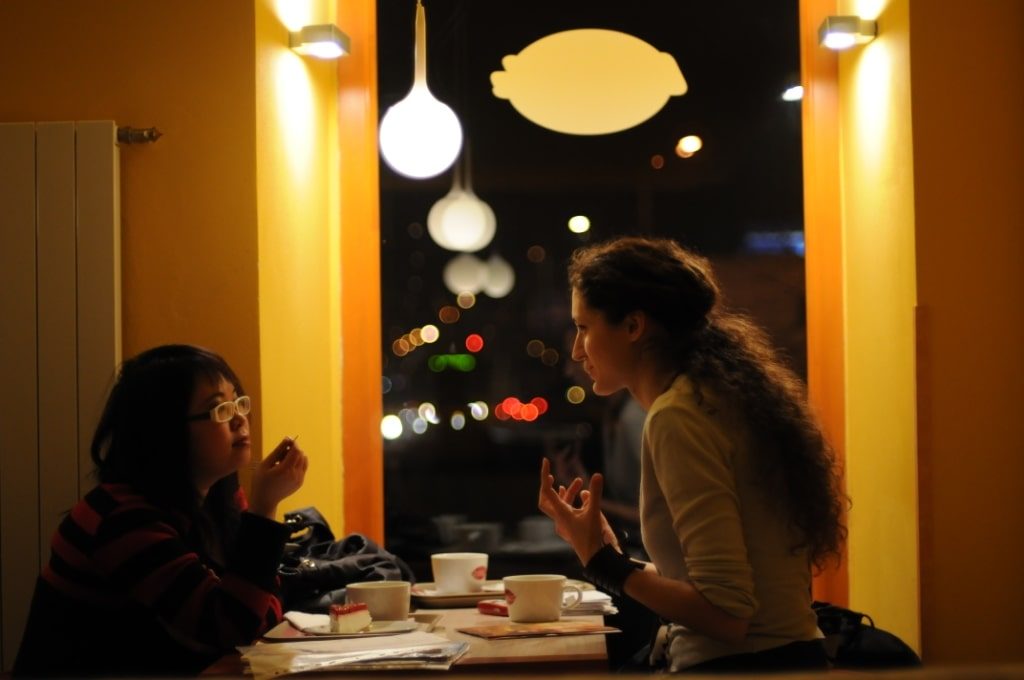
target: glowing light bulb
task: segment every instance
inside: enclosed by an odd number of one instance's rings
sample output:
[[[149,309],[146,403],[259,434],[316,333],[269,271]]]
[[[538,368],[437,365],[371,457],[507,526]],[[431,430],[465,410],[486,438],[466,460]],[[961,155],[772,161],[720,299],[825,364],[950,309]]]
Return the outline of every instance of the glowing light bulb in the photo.
[[[380,151],[385,161],[395,172],[414,179],[421,179],[436,176],[451,166],[457,157],[462,145],[462,130],[458,118],[451,108],[434,97],[428,87],[426,77],[426,43],[425,10],[418,1],[415,28],[415,72],[413,85],[406,97],[388,109],[381,122],[379,132]]]

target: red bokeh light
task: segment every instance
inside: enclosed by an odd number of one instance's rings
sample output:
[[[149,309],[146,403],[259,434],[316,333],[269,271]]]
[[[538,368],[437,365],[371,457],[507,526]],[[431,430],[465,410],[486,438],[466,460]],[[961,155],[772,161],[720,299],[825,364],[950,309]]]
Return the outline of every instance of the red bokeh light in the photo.
[[[467,336],[465,341],[465,345],[468,351],[475,353],[478,352],[483,348],[484,344],[483,337],[475,333]]]
[[[535,406],[538,412],[538,415],[543,415],[547,411],[549,406],[547,400],[542,397],[535,397],[529,403]]]
[[[539,411],[536,405],[532,403],[527,403],[522,406],[520,412],[522,419],[529,422],[536,420],[539,415]]]
[[[505,412],[513,418],[517,417],[522,407],[522,404],[518,398],[514,397],[507,397],[501,404]]]

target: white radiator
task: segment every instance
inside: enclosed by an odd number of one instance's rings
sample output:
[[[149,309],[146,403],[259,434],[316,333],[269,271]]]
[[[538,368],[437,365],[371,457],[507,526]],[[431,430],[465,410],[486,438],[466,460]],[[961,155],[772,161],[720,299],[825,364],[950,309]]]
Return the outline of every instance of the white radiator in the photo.
[[[50,537],[66,511],[94,484],[88,445],[121,353],[119,161],[116,126],[111,120],[70,123],[32,123],[0,124],[0,406],[0,667],[9,670],[17,653],[36,577],[48,558]]]

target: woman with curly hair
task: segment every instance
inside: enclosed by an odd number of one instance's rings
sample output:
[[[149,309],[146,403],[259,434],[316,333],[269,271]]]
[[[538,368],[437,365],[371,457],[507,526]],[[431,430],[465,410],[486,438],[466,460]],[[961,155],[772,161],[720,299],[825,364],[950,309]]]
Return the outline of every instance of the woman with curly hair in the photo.
[[[577,329],[572,358],[582,363],[598,396],[627,388],[647,412],[642,441],[641,506],[642,538],[652,564],[639,563],[623,555],[600,510],[603,478],[595,473],[585,490],[582,478],[556,489],[548,460],[542,462],[539,508],[554,520],[559,535],[573,546],[588,579],[611,594],[627,595],[655,612],[664,622],[651,646],[649,664],[674,671],[717,672],[822,669],[828,665],[811,603],[811,570],[839,557],[846,530],[841,520],[845,502],[832,452],[807,407],[802,382],[777,359],[763,331],[747,319],[724,308],[708,262],[670,240],[628,237],[576,250],[569,266],[573,320]]]

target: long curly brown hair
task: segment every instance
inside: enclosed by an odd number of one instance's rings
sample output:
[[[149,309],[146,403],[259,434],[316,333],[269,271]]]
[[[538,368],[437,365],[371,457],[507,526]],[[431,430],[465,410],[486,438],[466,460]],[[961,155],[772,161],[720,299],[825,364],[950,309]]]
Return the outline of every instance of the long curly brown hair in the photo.
[[[653,334],[649,349],[666,370],[686,373],[693,383],[700,399],[702,386],[738,408],[760,449],[756,465],[765,482],[764,496],[779,509],[802,538],[793,549],[806,549],[811,563],[820,569],[839,557],[847,532],[842,516],[849,499],[841,491],[839,470],[832,450],[807,405],[805,385],[777,356],[765,332],[748,318],[726,309],[708,261],[668,239],[624,237],[576,250],[569,265],[569,284],[592,308],[601,312],[610,323],[619,323],[631,312],[642,311],[665,332]]]

